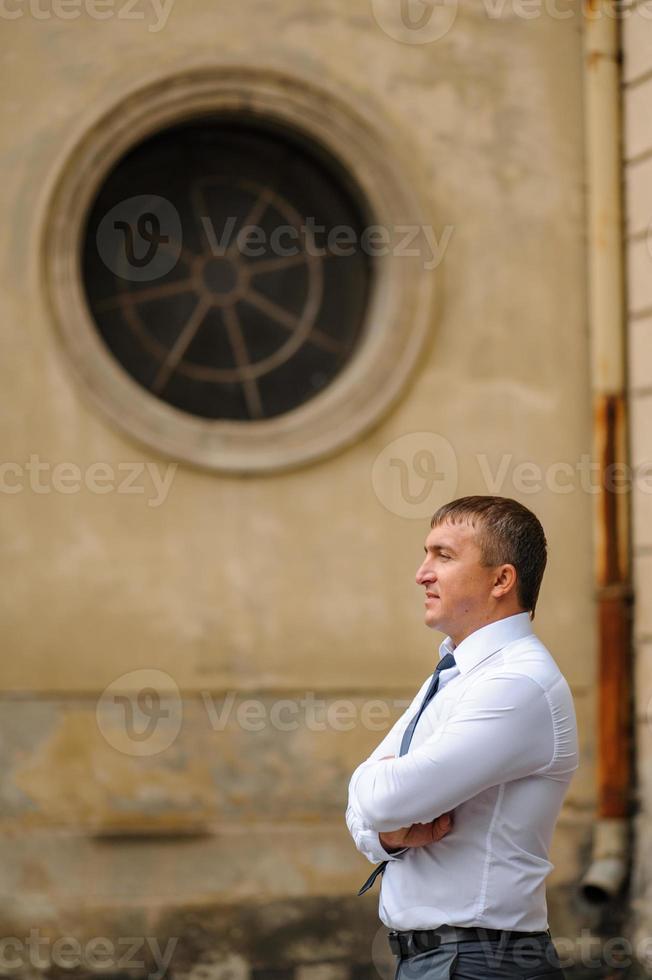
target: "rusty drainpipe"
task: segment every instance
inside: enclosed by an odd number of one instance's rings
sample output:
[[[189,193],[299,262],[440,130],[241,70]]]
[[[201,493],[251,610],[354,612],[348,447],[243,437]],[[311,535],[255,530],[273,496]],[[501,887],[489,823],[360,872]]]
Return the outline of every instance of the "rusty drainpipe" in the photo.
[[[580,885],[584,896],[596,904],[617,896],[628,873],[631,784],[631,591],[629,525],[629,492],[623,492],[622,474],[628,459],[626,410],[625,333],[623,253],[620,86],[620,26],[612,0],[584,0],[586,151],[588,182],[588,266],[592,388],[594,420],[594,459],[599,463],[600,489],[594,499],[595,572],[598,612],[599,663],[598,670],[598,820],[594,830],[592,862]]]

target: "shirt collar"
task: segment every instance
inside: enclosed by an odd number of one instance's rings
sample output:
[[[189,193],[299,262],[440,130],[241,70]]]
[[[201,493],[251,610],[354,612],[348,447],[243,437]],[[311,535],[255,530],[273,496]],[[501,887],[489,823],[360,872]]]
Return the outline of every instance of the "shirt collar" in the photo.
[[[533,634],[529,612],[522,612],[504,618],[480,628],[469,635],[456,647],[450,636],[446,637],[439,647],[440,658],[449,653],[453,655],[461,673],[465,673],[509,643]]]

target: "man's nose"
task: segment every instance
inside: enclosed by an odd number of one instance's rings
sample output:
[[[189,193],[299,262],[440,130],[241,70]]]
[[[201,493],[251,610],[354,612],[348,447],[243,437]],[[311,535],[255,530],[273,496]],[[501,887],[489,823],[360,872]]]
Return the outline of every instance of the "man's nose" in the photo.
[[[419,586],[432,579],[432,570],[428,568],[427,562],[424,561],[418,569],[416,575],[416,582]]]

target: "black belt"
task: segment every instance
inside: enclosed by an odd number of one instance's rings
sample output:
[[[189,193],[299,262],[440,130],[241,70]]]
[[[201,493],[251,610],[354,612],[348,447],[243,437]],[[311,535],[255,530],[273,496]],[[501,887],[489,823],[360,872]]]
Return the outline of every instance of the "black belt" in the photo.
[[[398,956],[407,957],[436,948],[449,943],[517,940],[521,938],[529,937],[550,938],[550,930],[529,932],[509,930],[486,929],[479,927],[457,927],[445,925],[429,930],[390,931],[388,935],[389,943],[393,953]]]

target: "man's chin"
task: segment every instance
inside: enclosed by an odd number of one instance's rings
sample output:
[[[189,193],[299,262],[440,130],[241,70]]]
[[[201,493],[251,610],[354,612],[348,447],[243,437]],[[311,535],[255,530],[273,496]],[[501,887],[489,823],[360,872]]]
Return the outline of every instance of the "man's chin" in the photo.
[[[424,618],[425,625],[429,628],[443,630],[442,626],[440,624],[440,617],[435,614],[432,610],[426,610]]]

